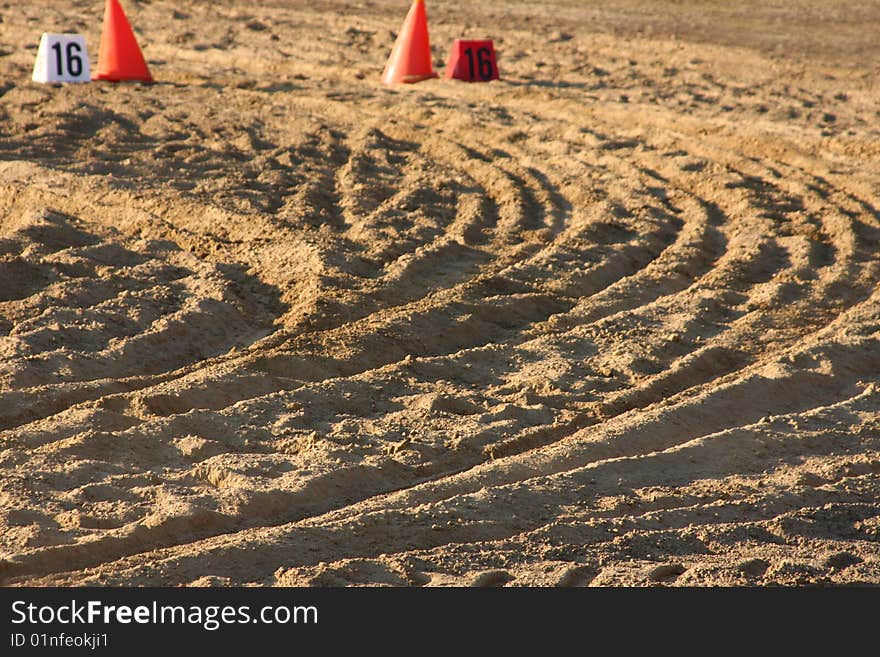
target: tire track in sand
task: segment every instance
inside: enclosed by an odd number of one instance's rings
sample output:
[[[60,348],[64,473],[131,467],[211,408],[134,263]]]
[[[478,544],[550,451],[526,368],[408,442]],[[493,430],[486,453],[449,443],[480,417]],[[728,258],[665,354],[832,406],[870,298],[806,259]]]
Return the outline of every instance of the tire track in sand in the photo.
[[[179,81],[145,94],[122,88],[111,98],[82,88],[76,110],[48,91],[15,86],[3,95],[7,106],[41,106],[46,121],[31,129],[18,115],[2,145],[6,177],[0,231],[0,328],[4,342],[0,397],[3,541],[0,570],[7,583],[188,583],[210,574],[216,583],[442,582],[538,583],[541,569],[565,565],[558,581],[699,582],[702,576],[790,581],[794,578],[877,577],[869,546],[876,541],[876,436],[878,177],[869,153],[852,144],[871,137],[858,112],[812,80],[793,90],[780,72],[744,94],[736,73],[713,71],[721,55],[694,45],[670,55],[663,42],[641,43],[632,63],[611,57],[573,37],[551,42],[552,56],[577,63],[565,85],[525,77],[531,55],[512,58],[510,81],[483,88],[449,85],[380,93],[364,81],[299,77],[267,87],[258,64],[247,63],[256,84],[238,84],[232,70],[220,105],[211,85]],[[355,68],[383,49],[367,17],[356,34]],[[828,538],[847,543],[849,553],[814,564],[807,555],[830,550]],[[763,109],[755,95],[809,108],[806,114]],[[274,65],[316,73],[318,64],[281,55]],[[811,107],[832,107],[835,118],[814,126]],[[743,567],[714,555],[742,553]],[[59,180],[75,181],[67,195],[58,192]],[[759,569],[750,556],[774,555]]]

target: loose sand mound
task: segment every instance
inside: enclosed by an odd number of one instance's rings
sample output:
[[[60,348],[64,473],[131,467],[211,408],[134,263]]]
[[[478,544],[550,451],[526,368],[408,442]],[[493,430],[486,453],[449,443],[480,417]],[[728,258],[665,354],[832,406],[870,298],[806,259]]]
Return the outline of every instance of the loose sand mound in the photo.
[[[431,81],[403,89],[382,89],[377,80],[407,2],[265,2],[246,10],[231,2],[127,2],[158,85],[38,86],[28,81],[40,31],[85,31],[95,58],[102,3],[44,1],[0,9],[0,577],[5,584],[699,584],[880,582],[880,209],[880,122],[876,42],[880,13],[875,3],[735,3],[599,2],[428,4],[437,60],[456,36],[495,36],[504,80],[487,86]]]

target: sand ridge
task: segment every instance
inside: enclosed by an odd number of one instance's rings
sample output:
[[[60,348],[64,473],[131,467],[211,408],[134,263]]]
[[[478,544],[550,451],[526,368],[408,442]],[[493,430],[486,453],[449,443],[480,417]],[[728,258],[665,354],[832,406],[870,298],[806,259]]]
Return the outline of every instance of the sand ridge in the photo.
[[[158,84],[43,87],[27,81],[40,31],[52,26],[85,32],[96,55],[100,6],[46,1],[2,12],[0,119],[0,574],[3,584],[526,585],[878,583],[879,483],[880,176],[877,72],[864,63],[880,13],[868,3],[754,5],[755,19],[730,16],[720,3],[506,4],[506,9],[428,3],[437,64],[454,36],[495,36],[503,80],[486,86],[430,81],[406,88],[382,89],[377,79],[402,16],[400,3],[270,2],[245,10],[232,3],[143,1],[127,6]],[[795,40],[752,29],[784,19]]]

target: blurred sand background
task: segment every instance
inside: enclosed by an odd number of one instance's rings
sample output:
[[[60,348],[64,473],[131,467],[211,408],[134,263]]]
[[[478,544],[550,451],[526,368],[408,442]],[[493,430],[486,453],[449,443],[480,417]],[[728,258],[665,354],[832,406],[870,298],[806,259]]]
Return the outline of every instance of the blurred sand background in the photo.
[[[494,37],[503,81],[476,85],[437,80],[386,90],[378,79],[408,6],[407,1],[123,1],[158,84],[47,86],[29,82],[42,31],[84,32],[95,66],[103,7],[99,0],[0,2],[0,581],[5,584],[118,585],[691,585],[880,583],[880,67],[880,5],[875,2],[763,1],[427,2],[437,68],[455,37]]]

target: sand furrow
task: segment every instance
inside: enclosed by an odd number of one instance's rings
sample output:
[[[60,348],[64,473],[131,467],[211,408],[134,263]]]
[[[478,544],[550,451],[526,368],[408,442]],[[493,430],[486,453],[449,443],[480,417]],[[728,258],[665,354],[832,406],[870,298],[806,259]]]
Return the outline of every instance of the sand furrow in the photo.
[[[154,85],[31,85],[35,25],[53,21],[86,33],[95,53],[100,7],[69,7],[47,0],[2,14],[5,44],[0,54],[0,382],[0,577],[6,584],[382,584],[415,585],[826,583],[880,581],[877,416],[880,160],[872,30],[880,15],[867,5],[833,9],[810,0],[793,9],[750,4],[747,12],[699,3],[508,3],[504,8],[429,4],[435,60],[464,30],[495,37],[503,80],[471,85],[438,80],[384,89],[377,80],[401,11],[388,3],[274,1],[262,6],[159,0],[127,8],[159,82]],[[789,27],[784,35],[763,28],[781,16]]]

